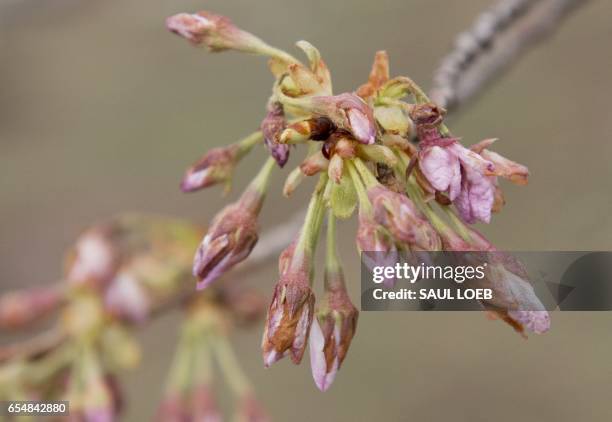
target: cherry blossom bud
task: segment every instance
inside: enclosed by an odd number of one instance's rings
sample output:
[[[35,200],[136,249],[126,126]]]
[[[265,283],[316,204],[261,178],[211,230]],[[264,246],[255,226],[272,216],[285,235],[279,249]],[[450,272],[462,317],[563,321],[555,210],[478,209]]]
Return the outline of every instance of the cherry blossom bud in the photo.
[[[151,298],[140,282],[131,274],[127,272],[120,272],[114,278],[106,291],[104,300],[106,309],[111,313],[131,322],[140,323],[144,322],[148,318],[151,306]]]
[[[288,353],[295,364],[299,364],[304,352],[313,316],[315,298],[309,284],[308,270],[303,268],[299,270],[286,270],[275,287],[272,300],[268,312],[262,343],[262,347],[265,367],[269,367]]]
[[[383,227],[366,214],[360,211],[359,216],[359,224],[356,238],[357,248],[360,253],[365,251],[388,252],[396,251],[394,242]]]
[[[344,165],[344,159],[337,154],[333,154],[329,162],[328,173],[329,178],[335,182],[335,183],[339,184],[342,178]]]
[[[55,310],[59,306],[62,301],[62,292],[56,285],[49,287],[39,287],[16,291],[7,293],[0,297],[0,328],[16,329],[40,320]]]
[[[264,136],[265,144],[272,157],[276,160],[277,164],[281,167],[285,165],[289,157],[289,145],[279,143],[280,141],[280,133],[284,130],[286,123],[282,104],[275,102],[268,107],[268,113],[262,122],[261,129]]]
[[[297,188],[305,178],[306,175],[303,173],[301,168],[297,167],[290,172],[286,179],[285,183],[283,187],[283,195],[288,198]]]
[[[338,272],[326,272],[326,284],[328,288],[319,305],[313,323],[310,336],[310,353],[312,374],[318,388],[322,391],[326,391],[332,383],[345,357],[356,329],[358,316],[358,311],[350,300],[345,288],[342,273]]]
[[[186,400],[184,400],[178,392],[172,392],[164,396],[157,410],[156,419],[157,422],[183,422],[189,419],[189,413],[186,408]]]
[[[441,245],[439,236],[429,222],[406,195],[394,192],[380,185],[372,187],[368,191],[368,195],[373,206],[375,220],[389,231],[397,241],[401,242],[421,250],[439,250]]]
[[[222,415],[217,405],[214,394],[210,386],[205,384],[199,384],[194,386],[191,392],[191,417],[193,421],[220,422],[223,420]]]
[[[260,402],[256,399],[252,393],[248,393],[243,397],[241,398],[238,407],[238,414],[236,415],[235,422],[269,422],[270,419]]]
[[[69,255],[67,262],[67,282],[74,284],[80,284],[89,283],[99,286],[109,282],[114,273],[117,263],[117,258],[116,253],[110,241],[100,229],[95,229],[83,234],[78,240],[74,249]]]
[[[194,259],[193,274],[198,280],[197,289],[203,289],[235,265],[247,258],[258,240],[258,228],[257,217],[263,198],[261,194],[247,190],[241,199],[237,203],[227,206],[218,213],[213,220],[209,229],[198,249]]]
[[[217,184],[224,183],[229,185],[236,165],[240,159],[240,149],[238,144],[233,144],[225,147],[214,148],[210,150],[186,171],[182,181],[180,187],[183,192],[191,192]]]
[[[236,27],[229,18],[206,11],[201,11],[195,14],[181,13],[167,18],[166,23],[167,28],[174,33],[190,41],[194,45],[205,45],[212,51],[217,52],[229,49],[257,54],[261,54],[265,51],[267,46],[262,40],[251,34]]]
[[[325,158],[325,157],[321,151],[319,151],[309,156],[300,164],[300,168],[303,174],[307,176],[312,176],[320,172],[327,171],[329,164],[329,160]]]

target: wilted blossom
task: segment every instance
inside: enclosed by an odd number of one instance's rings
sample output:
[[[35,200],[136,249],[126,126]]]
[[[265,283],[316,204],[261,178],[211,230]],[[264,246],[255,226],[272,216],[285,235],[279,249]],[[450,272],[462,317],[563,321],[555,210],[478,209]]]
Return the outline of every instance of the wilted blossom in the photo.
[[[334,96],[320,96],[311,98],[311,104],[312,110],[315,115],[322,116],[330,119],[337,128],[345,130],[352,134],[355,139],[361,143],[366,144],[374,144],[376,135],[376,126],[373,115],[372,109],[357,95],[350,93],[344,93]]]
[[[463,147],[457,138],[448,138],[442,137],[437,127],[441,123],[443,112],[433,104],[422,104],[414,107],[410,116],[415,122],[420,141],[418,157],[419,169],[433,188],[438,191],[445,192],[454,204],[463,220],[470,224],[478,221],[489,223],[496,198],[500,198],[497,185],[496,176],[501,176],[519,184],[526,184],[528,173],[527,168],[486,149],[483,145],[489,145],[493,140],[486,140],[471,149]]]
[[[280,143],[280,135],[285,128],[286,124],[285,117],[282,105],[277,102],[272,102],[268,108],[268,112],[261,125],[261,129],[264,136],[264,140],[266,147],[271,155],[276,161],[279,166],[283,167],[286,163],[289,157],[289,145],[283,144]]]
[[[350,300],[344,285],[343,276],[341,272],[328,272],[326,281],[327,289],[317,308],[316,315],[312,325],[310,336],[310,347],[311,369],[317,387],[322,391],[326,391],[334,381],[337,372],[346,356],[349,347],[356,330],[358,315],[358,311]]]
[[[376,221],[387,229],[397,241],[401,242],[421,250],[439,250],[441,245],[438,234],[425,217],[416,207],[412,201],[404,194],[394,192],[380,185],[372,187],[367,191],[374,210],[374,217]]]
[[[285,268],[283,264],[279,263],[281,270],[280,279],[274,289],[272,300],[268,312],[262,342],[262,347],[265,367],[268,367],[288,354],[294,363],[300,363],[305,349],[313,316],[315,297],[309,283],[308,267],[305,262],[299,269]]]
[[[222,147],[214,148],[210,150],[187,170],[181,182],[180,188],[184,192],[191,192],[217,184],[222,183],[229,184],[234,171],[235,166],[240,158],[240,148],[238,144],[233,144],[226,147]]]
[[[482,301],[484,307],[491,312],[514,327],[520,334],[526,330],[539,334],[546,332],[550,327],[550,318],[548,313],[534,291],[533,287],[530,283],[528,274],[522,263],[511,255],[503,252],[491,251],[486,253],[487,265],[485,272],[485,277],[481,280],[474,279],[472,283],[475,287],[490,288],[493,292],[493,299],[486,301]]]

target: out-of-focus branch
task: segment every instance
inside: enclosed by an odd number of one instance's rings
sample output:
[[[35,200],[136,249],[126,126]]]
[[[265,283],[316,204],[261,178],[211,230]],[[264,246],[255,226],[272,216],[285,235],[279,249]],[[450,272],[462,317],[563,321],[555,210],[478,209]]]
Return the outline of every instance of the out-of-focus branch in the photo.
[[[453,50],[444,58],[434,74],[431,99],[451,112],[457,111],[469,100],[482,92],[489,83],[508,69],[522,55],[553,33],[566,16],[588,1],[586,0],[499,0],[494,6],[479,15],[472,27],[457,36]]]

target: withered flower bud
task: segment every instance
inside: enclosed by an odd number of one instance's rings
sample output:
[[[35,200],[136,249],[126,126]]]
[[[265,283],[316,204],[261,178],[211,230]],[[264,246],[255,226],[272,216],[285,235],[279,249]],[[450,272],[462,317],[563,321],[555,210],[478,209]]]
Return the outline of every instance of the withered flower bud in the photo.
[[[167,18],[166,23],[167,28],[174,33],[186,39],[195,45],[205,45],[212,51],[217,52],[230,49],[240,51],[254,53],[260,53],[260,47],[265,44],[262,40],[247,32],[240,29],[233,24],[229,18],[206,11],[201,11],[195,14],[181,13]]]
[[[264,136],[264,141],[266,146],[272,157],[276,160],[277,164],[281,167],[285,165],[289,157],[289,145],[283,144],[280,143],[280,135],[285,128],[286,122],[282,105],[277,102],[272,102],[268,108],[268,112],[261,125],[261,129]]]
[[[297,271],[287,270],[281,276],[279,282],[275,285],[272,301],[269,308],[262,341],[264,364],[268,367],[288,354],[296,365],[300,363],[305,349],[313,316],[315,297],[310,287],[308,271],[305,267]]]
[[[310,353],[312,374],[318,388],[322,391],[326,391],[332,383],[346,355],[356,329],[359,312],[351,302],[345,287],[342,271],[326,271],[326,291],[318,306],[310,335]]]
[[[398,241],[421,250],[439,250],[441,245],[440,238],[425,216],[421,213],[406,195],[392,191],[380,185],[368,189],[368,195],[374,209],[374,217],[376,221],[387,229],[393,236]]]
[[[198,249],[194,259],[193,274],[198,280],[197,289],[203,289],[235,265],[246,259],[254,247],[258,239],[258,228],[257,217],[262,199],[258,193],[247,190],[239,201],[224,208],[214,218],[208,231]]]
[[[238,144],[233,144],[226,147],[220,147],[211,149],[187,170],[182,180],[180,187],[183,192],[191,192],[220,183],[224,183],[229,184],[236,165],[240,158],[240,148]]]

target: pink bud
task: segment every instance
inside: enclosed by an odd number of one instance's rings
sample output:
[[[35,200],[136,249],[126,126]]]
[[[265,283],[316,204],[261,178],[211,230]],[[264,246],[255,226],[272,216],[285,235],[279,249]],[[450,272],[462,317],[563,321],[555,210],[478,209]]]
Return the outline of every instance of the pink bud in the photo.
[[[151,306],[151,299],[142,285],[132,274],[125,272],[120,272],[111,282],[105,294],[105,306],[109,312],[127,320],[131,322],[141,323],[147,320]]]
[[[238,28],[226,17],[205,11],[201,11],[195,14],[181,13],[167,18],[166,23],[167,28],[174,33],[186,39],[195,45],[205,45],[212,51],[216,52],[231,49],[241,51],[256,53],[258,52],[257,47],[262,45],[262,41],[253,35]]]
[[[215,217],[207,233],[204,237],[195,255],[193,269],[193,275],[199,279],[197,289],[203,289],[231,268],[247,258],[258,240],[258,229],[257,216],[261,203],[262,197],[253,198],[258,193],[246,191],[240,201],[222,209]]]
[[[261,125],[261,129],[264,136],[265,144],[272,157],[276,160],[277,164],[281,167],[285,165],[289,157],[289,145],[279,143],[280,135],[285,128],[286,124],[285,117],[282,105],[279,103],[274,103],[269,106],[268,112]]]
[[[356,330],[358,316],[359,312],[351,302],[345,289],[343,280],[333,281],[327,280],[329,288],[319,304],[316,317],[313,323],[310,336],[310,353],[312,374],[318,388],[322,391],[326,391],[332,383],[345,357]],[[325,275],[329,277],[343,277],[340,273]]]
[[[429,222],[406,195],[392,191],[380,185],[379,185],[368,190],[368,196],[374,209],[374,219],[388,230],[397,241],[421,250],[439,250],[441,245],[439,236]]]
[[[180,187],[183,192],[191,192],[220,183],[229,183],[231,179],[234,169],[239,159],[238,149],[238,145],[234,144],[226,147],[213,148],[209,151],[187,170],[182,180]]]

